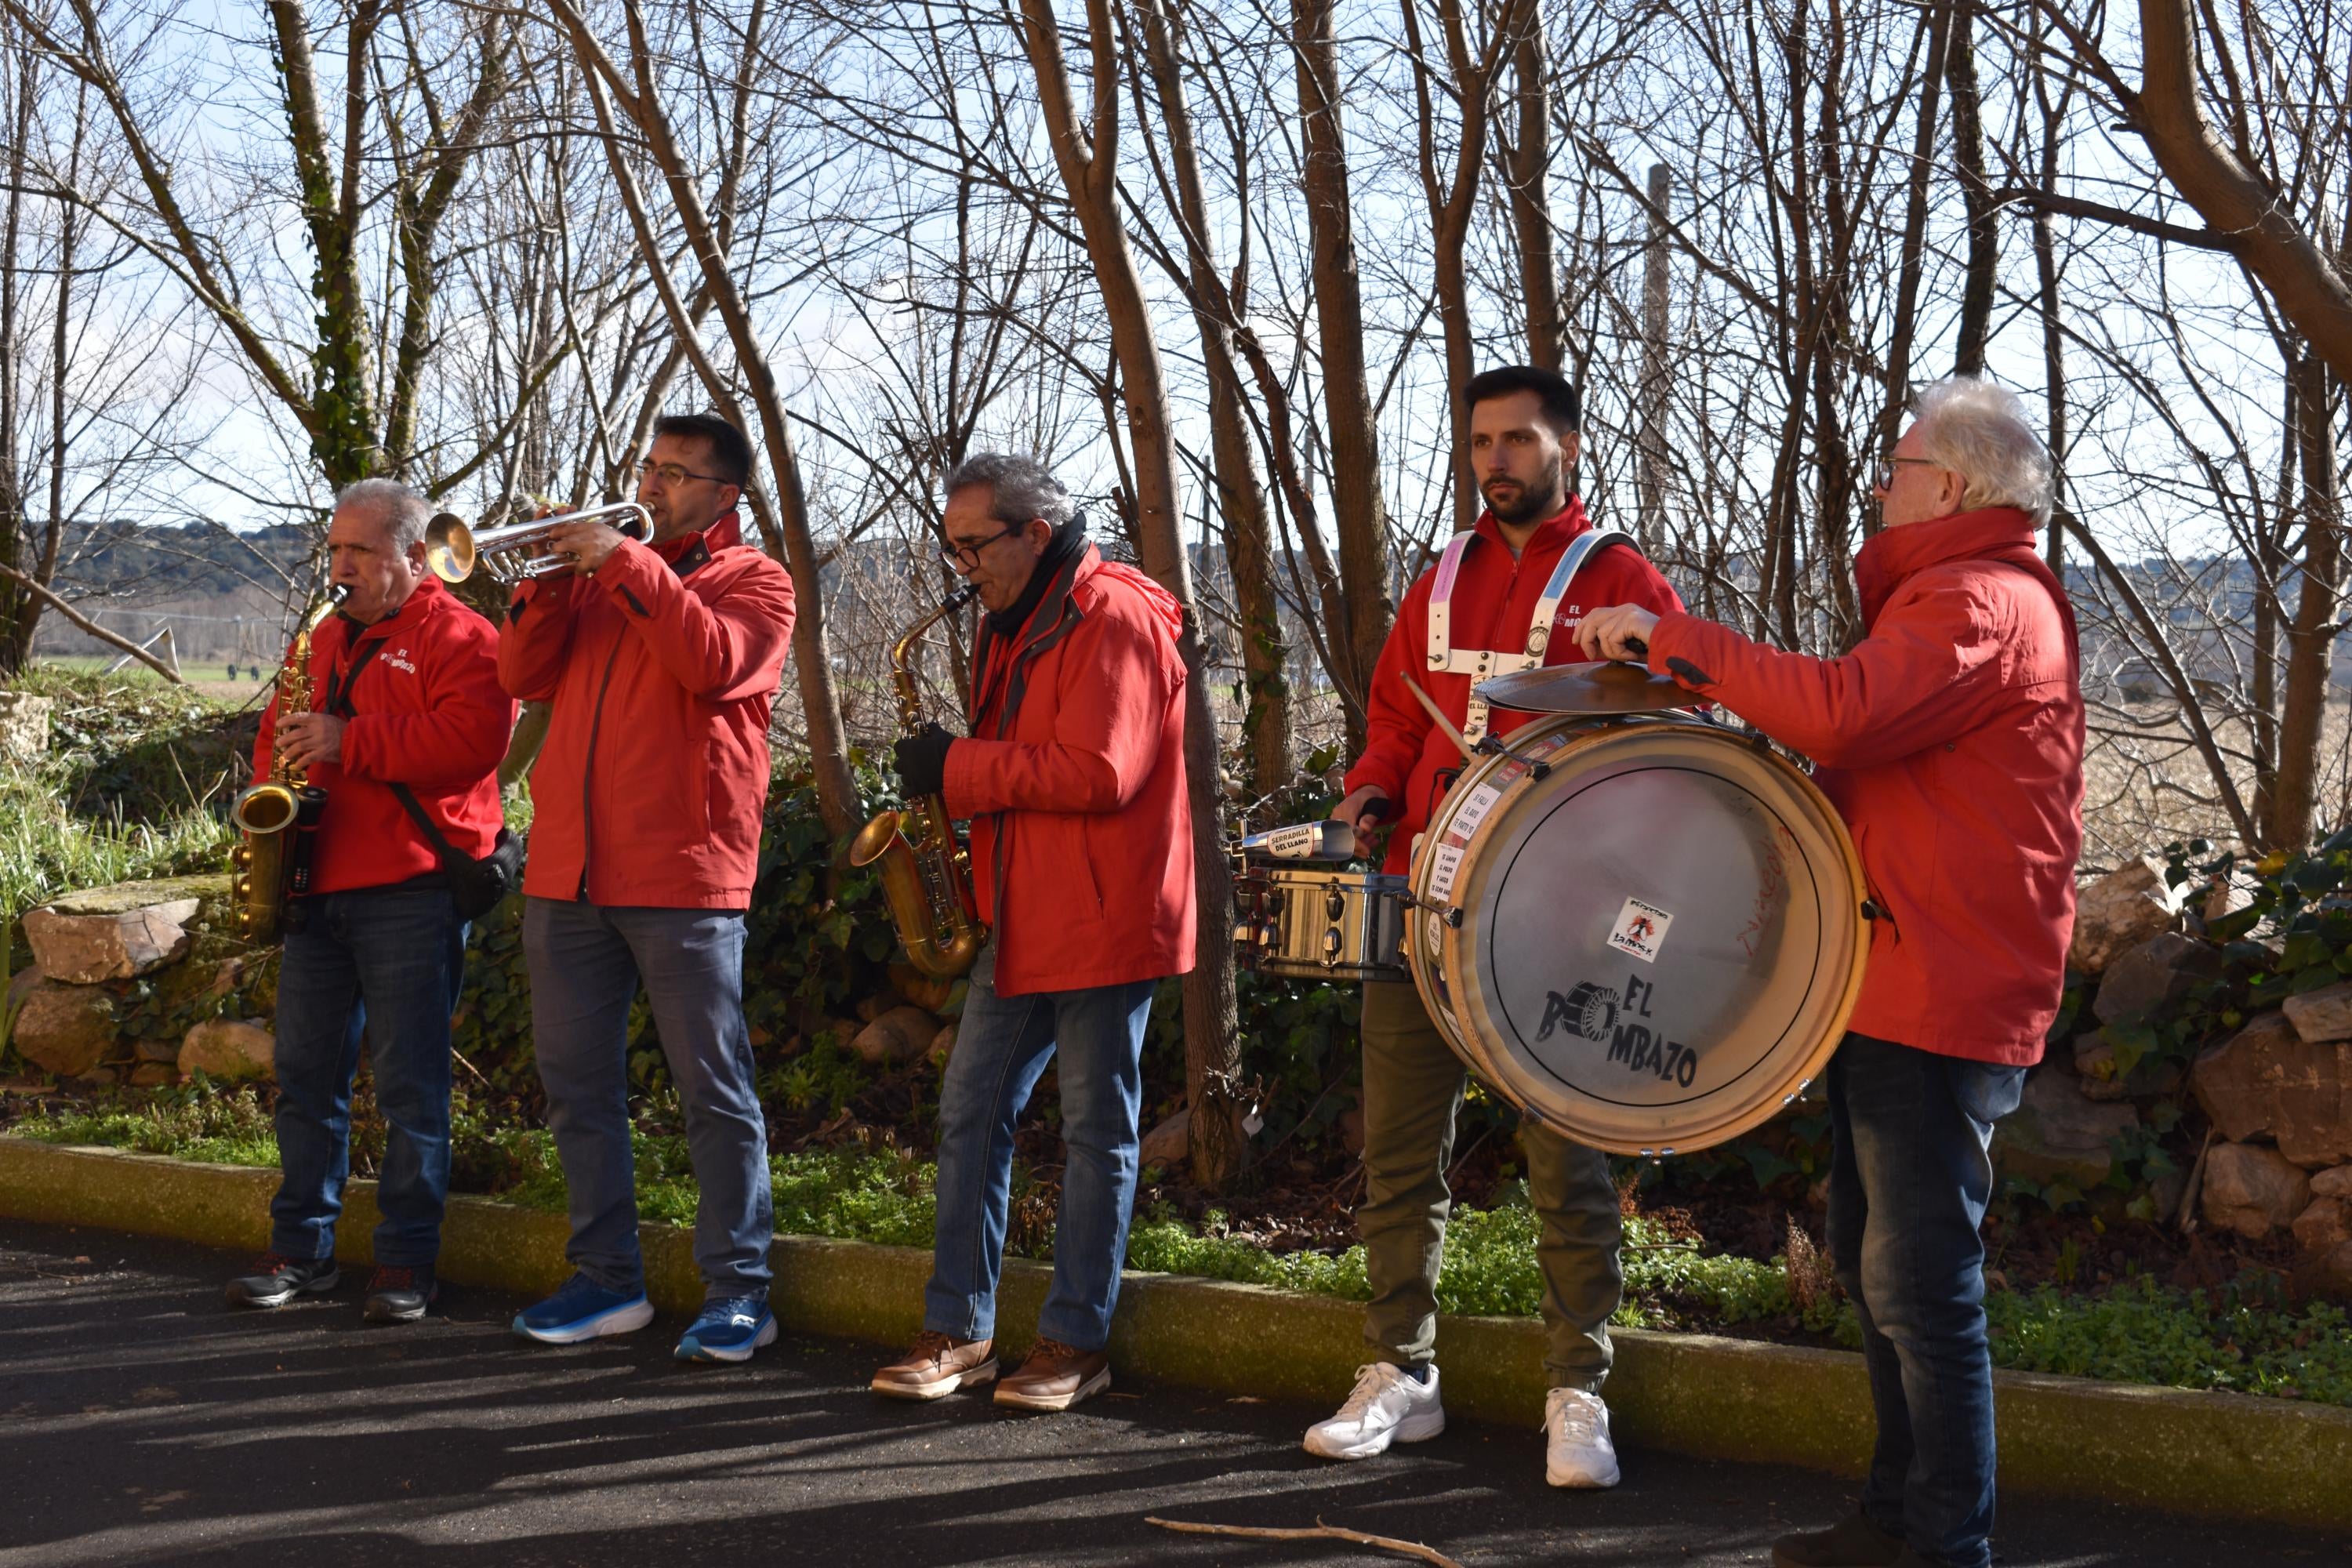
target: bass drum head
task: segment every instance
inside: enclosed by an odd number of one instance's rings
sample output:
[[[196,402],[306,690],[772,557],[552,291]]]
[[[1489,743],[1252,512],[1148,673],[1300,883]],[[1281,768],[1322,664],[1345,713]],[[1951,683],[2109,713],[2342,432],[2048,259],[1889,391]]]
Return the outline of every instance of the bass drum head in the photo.
[[[1515,749],[1548,753],[1544,778],[1515,762],[1475,769],[1457,786],[1465,805],[1442,814],[1413,879],[1423,900],[1459,909],[1459,923],[1415,912],[1415,975],[1464,1059],[1520,1108],[1574,1141],[1612,1152],[1659,1154],[1694,1150],[1738,1135],[1778,1112],[1821,1068],[1843,1035],[1866,957],[1861,870],[1842,822],[1811,782],[1784,760],[1729,732],[1700,722],[1565,721],[1513,736]],[[1474,813],[1466,835],[1446,825]]]

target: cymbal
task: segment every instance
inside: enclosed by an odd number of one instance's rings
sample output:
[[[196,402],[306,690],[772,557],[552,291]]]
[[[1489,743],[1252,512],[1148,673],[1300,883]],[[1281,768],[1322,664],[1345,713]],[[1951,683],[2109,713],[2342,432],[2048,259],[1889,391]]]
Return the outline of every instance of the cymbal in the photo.
[[[1474,686],[1474,695],[1493,705],[1525,711],[1549,713],[1617,714],[1663,711],[1701,705],[1706,700],[1691,693],[1670,678],[1654,675],[1637,665],[1612,661],[1570,664],[1517,671],[1490,678]]]

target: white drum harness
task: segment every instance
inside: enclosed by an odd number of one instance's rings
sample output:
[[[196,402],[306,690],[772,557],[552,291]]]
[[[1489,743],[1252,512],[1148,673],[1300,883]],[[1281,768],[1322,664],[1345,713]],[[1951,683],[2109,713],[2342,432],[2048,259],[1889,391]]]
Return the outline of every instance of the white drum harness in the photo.
[[[1470,530],[1456,533],[1441,554],[1428,606],[1426,666],[1430,670],[1468,675],[1473,685],[1462,728],[1464,738],[1474,744],[1487,732],[1490,706],[1475,695],[1475,686],[1490,676],[1532,668],[1542,665],[1555,616],[1581,565],[1601,549],[1618,543],[1635,548],[1633,537],[1623,530],[1593,528],[1573,540],[1560,556],[1533,611],[1521,653],[1485,649],[1454,649],[1449,641],[1450,602],[1462,559],[1475,533]]]

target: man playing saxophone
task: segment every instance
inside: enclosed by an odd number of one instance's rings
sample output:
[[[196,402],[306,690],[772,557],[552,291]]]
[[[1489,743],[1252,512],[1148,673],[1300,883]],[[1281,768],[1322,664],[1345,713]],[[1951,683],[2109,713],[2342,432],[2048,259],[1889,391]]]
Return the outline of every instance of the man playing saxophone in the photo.
[[[1060,1411],[1108,1386],[1108,1342],[1137,1176],[1141,1047],[1156,984],[1193,963],[1193,865],[1181,747],[1185,671],[1176,647],[1181,614],[1173,597],[1133,568],[1106,562],[1087,542],[1069,493],[1038,461],[985,454],[962,462],[946,481],[945,559],[977,590],[983,610],[972,656],[970,740],[932,725],[898,742],[896,763],[909,801],[943,795],[950,816],[972,819],[971,855],[979,915],[992,933],[978,957],[941,1091],[934,1270],[926,1291],[924,1328],[904,1358],[877,1371],[871,1386],[885,1396],[926,1400],[996,1380],[994,1298],[1006,1235],[1014,1123],[1049,1061],[1056,1059],[1066,1151],[1052,1286],[1028,1360],[995,1388],[998,1405]]]
[[[752,458],[743,433],[714,415],[659,418],[637,490],[655,529],[642,543],[592,518],[557,526],[549,548],[572,570],[519,584],[499,636],[499,675],[512,696],[553,703],[533,780],[534,826],[522,890],[535,1052],[570,1197],[572,1280],[513,1321],[522,1336],[563,1344],[640,1329],[651,1321],[637,1237],[626,1058],[630,1008],[642,982],[681,1106],[699,1200],[694,1247],[707,1303],[676,1349],[679,1360],[743,1363],[776,1335],[768,1302],[772,1201],[764,1129],[741,1001],[741,957],[771,767],[766,731],[794,619],[794,590],[783,566],[742,543],[735,510]]]
[[[372,1058],[375,1100],[388,1125],[366,1317],[390,1322],[421,1318],[436,1293],[434,1274],[449,1174],[450,1019],[460,987],[466,926],[441,870],[440,854],[399,796],[403,788],[456,852],[478,857],[489,852],[502,819],[495,772],[507,743],[513,706],[498,684],[495,631],[426,572],[423,542],[429,506],[421,493],[388,479],[351,484],[340,494],[328,532],[331,580],[344,598],[310,637],[306,668],[289,670],[263,719],[254,757],[257,784],[301,782],[325,792],[315,826],[306,834],[307,884],[287,901],[276,1019],[277,1134],[282,1165],[268,1253],[226,1291],[231,1305],[268,1308],[335,1288],[334,1235],[348,1167],[351,1098],[362,1039]]]

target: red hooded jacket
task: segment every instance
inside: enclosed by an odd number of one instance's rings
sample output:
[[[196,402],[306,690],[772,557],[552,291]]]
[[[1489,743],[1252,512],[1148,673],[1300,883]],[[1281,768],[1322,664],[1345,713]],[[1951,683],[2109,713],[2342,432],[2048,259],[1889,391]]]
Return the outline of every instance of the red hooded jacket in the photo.
[[[394,615],[367,627],[339,615],[329,616],[311,639],[312,711],[326,711],[361,654],[373,647],[348,691],[351,712],[341,737],[341,761],[311,766],[307,780],[329,795],[311,848],[311,895],[392,885],[441,871],[440,860],[388,786],[404,783],[456,851],[478,858],[490,851],[503,817],[495,774],[512,729],[514,706],[499,686],[495,632],[489,623],[427,577]],[[263,713],[254,757],[257,782],[268,776],[278,714],[275,696]]]
[[[947,752],[943,790],[951,816],[971,818],[971,855],[980,910],[994,928],[996,991],[1005,996],[1108,985],[1186,973],[1194,962],[1194,864],[1182,743],[1185,671],[1176,646],[1182,617],[1177,601],[1151,579],[1088,548],[1062,569],[1070,580],[1050,587],[1015,638],[997,638],[983,626],[973,658],[971,739],[957,740]]]
[[[794,595],[787,571],[758,550],[721,542],[738,537],[731,514],[706,531],[651,546],[625,541],[593,575],[528,579],[518,586],[499,638],[498,676],[510,694],[553,702],[548,734],[533,773],[534,821],[523,885],[525,895],[618,906],[748,909],[771,773],[766,731],[794,617]]]
[[[1435,775],[1461,765],[1461,754],[1403,686],[1407,678],[1418,682],[1458,729],[1465,720],[1474,679],[1468,673],[1428,669],[1425,653],[1430,603],[1436,567],[1421,574],[1406,595],[1380,656],[1369,690],[1366,749],[1344,778],[1347,792],[1375,784],[1400,808],[1389,836],[1384,869],[1398,876],[1409,872],[1412,843],[1443,797]],[[1520,556],[1514,559],[1491,513],[1481,513],[1462,560],[1450,603],[1449,642],[1456,649],[1487,648],[1513,655],[1525,647],[1534,612],[1554,567],[1570,542],[1591,529],[1579,499],[1571,497],[1564,510],[1538,528]],[[1678,595],[1651,563],[1632,549],[1612,545],[1585,561],[1559,606],[1543,656],[1546,666],[1581,660],[1573,633],[1587,608],[1630,602],[1663,614],[1683,608]],[[1496,708],[1490,711],[1490,731],[1503,736],[1541,716]]]
[[[1863,989],[1849,1026],[1857,1032],[1936,1053],[2012,1066],[2038,1062],[2060,999],[2074,910],[2074,874],[2081,846],[2084,726],[2075,621],[2062,585],[2033,549],[2033,522],[2016,509],[1990,509],[1886,529],[1865,543],[1855,561],[1865,638],[1843,658],[1826,659],[1773,650],[1715,624],[1680,614],[1664,618],[1649,639],[1649,663],[1819,763],[1814,776],[1851,827],[1877,910]]]

